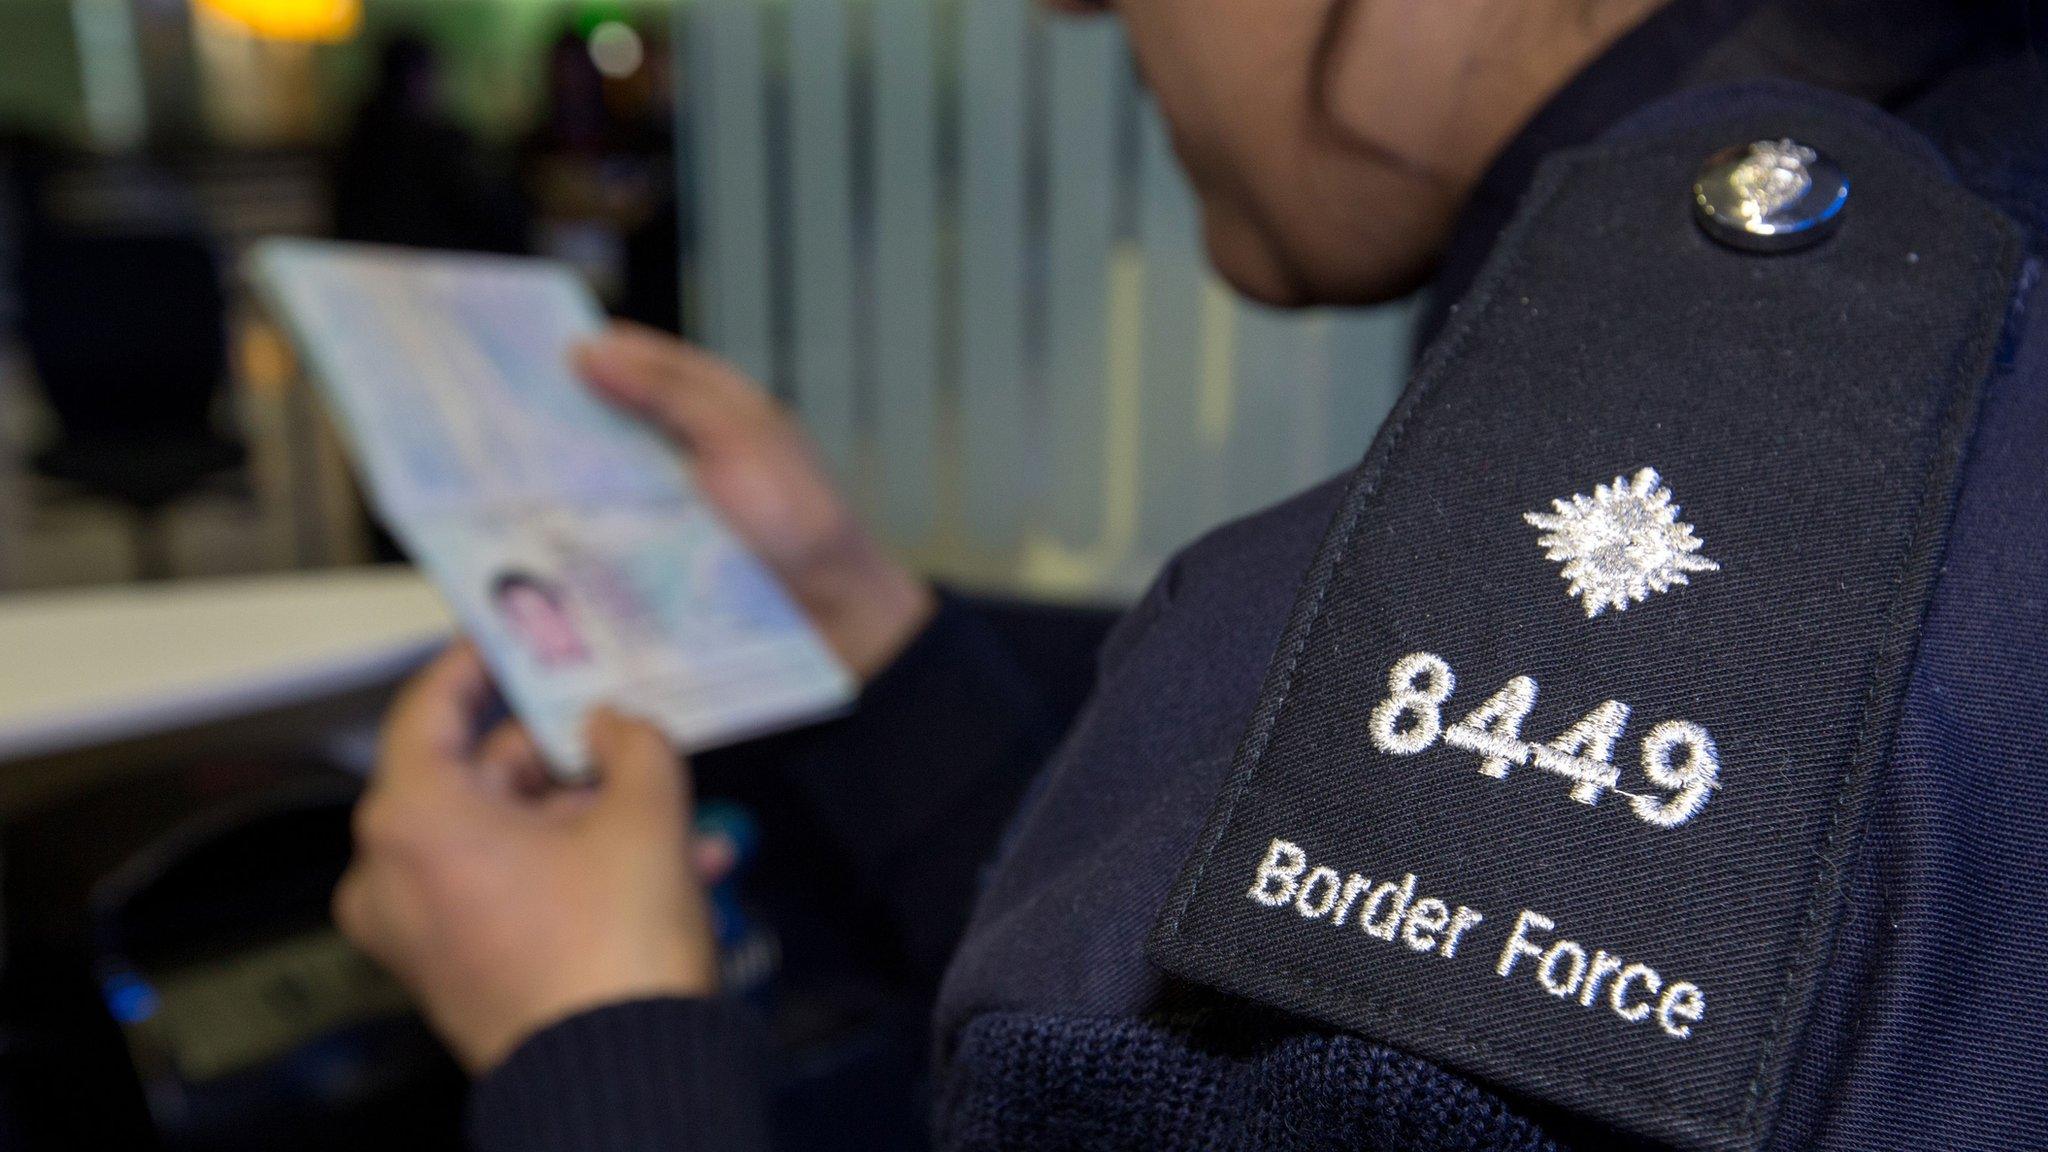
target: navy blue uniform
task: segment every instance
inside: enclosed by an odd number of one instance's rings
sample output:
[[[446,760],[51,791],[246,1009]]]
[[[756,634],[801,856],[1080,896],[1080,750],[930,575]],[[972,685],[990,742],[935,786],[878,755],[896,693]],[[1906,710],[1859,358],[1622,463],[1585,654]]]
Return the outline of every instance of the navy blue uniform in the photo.
[[[1896,439],[1948,486],[1922,511],[1934,534],[1899,544],[1905,617],[1870,624],[1897,692],[1856,756],[1877,750],[1873,774],[1828,802],[1855,830],[1821,846],[1820,965],[1795,977],[1798,1025],[1771,1039],[1778,1073],[1749,1081],[1765,1121],[1695,1124],[1692,1107],[1637,1108],[1613,1081],[1575,1088],[1469,1043],[1484,1019],[1441,1042],[1353,1021],[1342,1000],[1293,994],[1261,972],[1266,936],[1242,933],[1246,954],[1191,963],[1163,909],[1199,898],[1202,851],[1229,827],[1228,798],[1261,756],[1246,731],[1302,739],[1300,712],[1262,717],[1295,636],[1307,644],[1307,696],[1371,652],[1315,648],[1314,619],[1359,599],[1337,575],[1333,607],[1311,601],[1348,516],[1370,540],[1380,492],[1361,480],[1337,480],[1207,537],[1178,556],[1104,644],[1093,698],[1062,738],[1060,694],[958,601],[869,690],[857,715],[806,742],[787,772],[894,929],[912,968],[937,976],[934,1131],[942,1148],[1511,1148],[1666,1143],[1699,1148],[2039,1148],[2047,1138],[2048,822],[2048,328],[2035,287],[2048,229],[2048,81],[2018,31],[1886,5],[1839,35],[1804,6],[1678,2],[1615,46],[1533,121],[1480,187],[1445,263],[1424,379],[1454,378],[1513,324],[1532,325],[1516,356],[1700,365],[1693,388],[1734,393],[1764,373],[1893,360],[1956,344],[1942,364],[1968,402],[1943,408],[1944,434]],[[1956,220],[1919,248],[1883,253],[1885,277],[1972,266],[1942,284],[1990,286],[1974,312],[1959,289],[1852,300],[1879,275],[1846,268],[1796,345],[1759,318],[1755,336],[1691,324],[1686,280],[1621,317],[1634,341],[1614,341],[1591,320],[1561,328],[1515,312],[1569,296],[1542,210],[1570,200],[1573,176],[1544,158],[1575,147],[1581,176],[1618,157],[1648,157],[1726,120],[1843,140],[1868,209],[1852,200],[1840,243],[1863,244],[1915,188]],[[473,1134],[485,1149],[767,1147],[757,1028],[740,1005],[661,1000],[595,1010],[535,1037],[475,1090]],[[1699,1049],[1729,1003],[1709,980],[1703,999],[1629,1002],[1630,971],[1606,950],[1541,948],[1500,951],[1501,980],[1534,972],[1555,999],[1641,1026]],[[1614,224],[1587,226],[1594,278],[1717,259],[1683,210],[1627,209],[1656,194],[1619,180]],[[1690,588],[1637,589],[1629,622],[1710,620],[1708,587],[1736,588],[1746,530],[1707,518],[1735,481],[1705,476],[1677,486],[1705,540]],[[1247,857],[1218,932],[1252,932],[1259,885],[1273,879],[1283,917],[1328,916],[1344,869],[1318,891],[1276,839],[1264,873]],[[1507,675],[1467,676],[1476,657],[1435,658],[1446,676],[1396,668],[1380,744],[1410,754],[1417,716],[1449,699],[1451,663],[1480,699]],[[1670,796],[1629,796],[1646,824],[1670,827],[1741,803],[1736,776],[1685,791],[1669,769]],[[1861,618],[1847,605],[1726,644],[1822,651]],[[1758,456],[1796,475],[1817,429],[1863,418],[1852,403],[1839,413],[1786,413],[1787,442]],[[1406,398],[1361,475],[1396,452],[1403,419],[1464,435],[1445,395]],[[1407,921],[1409,950],[1448,958],[1449,901]],[[1488,907],[1491,948],[1536,922]],[[1530,1066],[1605,1058],[1591,1047],[1528,1055]],[[1629,411],[1558,417],[1504,393],[1538,419],[1627,421]],[[1812,525],[1866,543],[1888,524]],[[1979,357],[1959,332],[1964,314],[1989,326]],[[1743,751],[1739,729],[1717,733],[1732,774]],[[1513,482],[1494,459],[1474,458],[1460,470]],[[1584,865],[1612,871],[1640,865],[1620,850]],[[1416,608],[1432,627],[1461,611],[1450,603]],[[1711,748],[1690,722],[1656,731]],[[1877,412],[1869,436],[1892,436],[1899,413]],[[1757,483],[1765,493],[1798,493],[1797,476]],[[1551,1039],[1538,1027],[1515,1039],[1534,1054]],[[1527,692],[1576,674],[1545,666]],[[1467,1016],[1487,1016],[1491,1002],[1457,1000]],[[1707,708],[1706,690],[1666,699]],[[1736,864],[1775,867],[1721,846]],[[1471,774],[1457,787],[1509,785]],[[1447,859],[1484,857],[1480,842]]]

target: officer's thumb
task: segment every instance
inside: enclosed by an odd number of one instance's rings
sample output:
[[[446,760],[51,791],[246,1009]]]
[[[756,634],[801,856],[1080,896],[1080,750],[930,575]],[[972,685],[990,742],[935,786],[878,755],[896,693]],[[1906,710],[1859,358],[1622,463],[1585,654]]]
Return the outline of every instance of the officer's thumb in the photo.
[[[661,731],[645,720],[629,717],[605,707],[593,711],[588,725],[588,742],[597,771],[601,806],[674,805],[688,800],[689,784],[684,766]]]

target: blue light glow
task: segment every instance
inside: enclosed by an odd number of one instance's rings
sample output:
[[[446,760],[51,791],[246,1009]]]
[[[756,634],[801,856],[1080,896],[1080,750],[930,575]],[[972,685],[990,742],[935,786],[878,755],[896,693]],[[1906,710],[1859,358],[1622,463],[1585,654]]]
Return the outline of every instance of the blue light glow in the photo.
[[[153,988],[145,981],[134,973],[120,972],[107,977],[102,984],[103,997],[112,1016],[123,1025],[139,1024],[153,1018],[159,1008],[159,1000]]]

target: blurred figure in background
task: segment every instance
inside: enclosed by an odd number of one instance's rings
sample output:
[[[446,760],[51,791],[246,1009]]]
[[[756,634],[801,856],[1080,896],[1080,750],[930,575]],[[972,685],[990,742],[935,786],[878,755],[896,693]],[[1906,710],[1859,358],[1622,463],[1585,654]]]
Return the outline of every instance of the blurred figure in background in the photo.
[[[623,133],[606,98],[606,80],[583,37],[565,30],[550,45],[545,69],[546,95],[540,119],[526,146],[531,157],[574,155],[593,158],[601,157],[620,145]]]
[[[546,254],[572,263],[591,281],[615,314],[672,332],[680,327],[680,269],[684,260],[677,194],[675,123],[665,41],[621,20],[606,20],[583,34],[565,30],[550,46],[546,65],[547,93],[537,126],[524,142],[520,164],[523,182],[540,219],[539,246]]]
[[[527,214],[515,182],[490,170],[471,136],[446,113],[441,64],[435,50],[422,39],[403,35],[384,46],[375,86],[358,113],[338,160],[334,183],[334,218],[337,237],[345,240],[484,252],[523,253],[529,249]]]
[[[644,141],[643,152],[648,161],[652,208],[644,221],[630,229],[626,237],[622,292],[615,313],[621,317],[673,333],[685,333],[682,270],[694,261],[694,238],[690,226],[695,220],[690,174],[691,153],[686,119],[678,114],[679,79],[673,68],[673,46],[667,37],[651,30],[645,37],[644,62],[630,79],[629,138]]]

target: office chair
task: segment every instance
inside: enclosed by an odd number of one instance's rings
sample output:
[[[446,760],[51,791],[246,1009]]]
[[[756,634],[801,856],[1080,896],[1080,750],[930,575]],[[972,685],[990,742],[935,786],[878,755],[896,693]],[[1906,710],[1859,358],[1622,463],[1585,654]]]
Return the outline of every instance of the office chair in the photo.
[[[227,376],[226,297],[214,253],[203,237],[177,234],[116,235],[54,232],[30,235],[21,252],[21,332],[29,358],[59,427],[59,437],[32,460],[36,472],[129,507],[137,517],[137,568],[145,580],[171,574],[164,513],[173,502],[245,463],[246,449],[215,429],[212,410]]]

